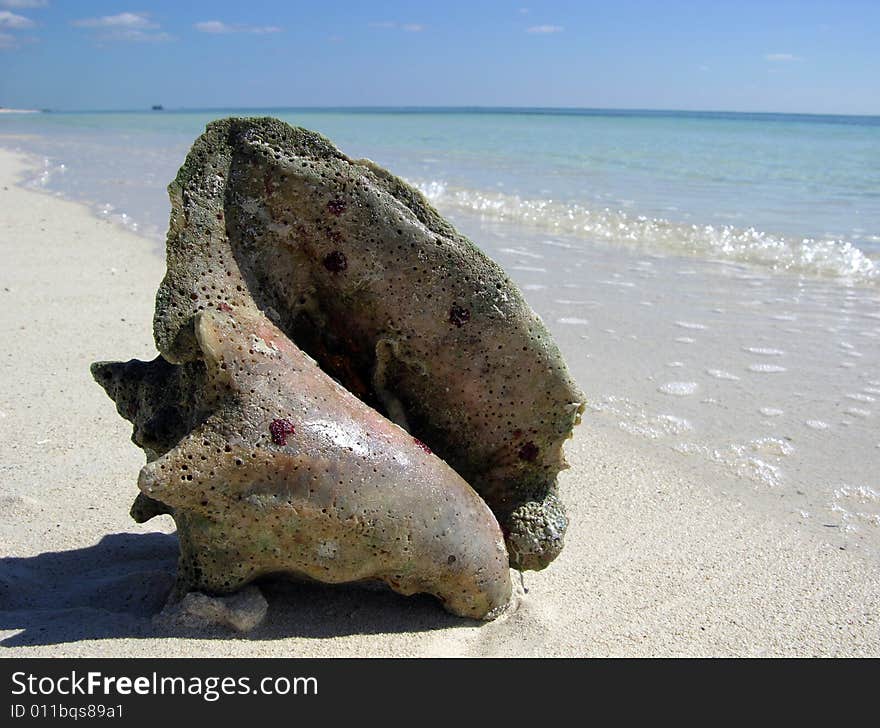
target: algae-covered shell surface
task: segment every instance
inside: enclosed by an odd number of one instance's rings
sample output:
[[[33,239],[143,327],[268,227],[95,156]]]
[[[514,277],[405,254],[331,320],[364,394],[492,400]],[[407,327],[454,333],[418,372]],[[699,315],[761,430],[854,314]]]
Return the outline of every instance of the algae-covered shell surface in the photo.
[[[490,615],[509,591],[509,581],[496,570],[499,552],[516,569],[545,568],[561,550],[567,522],[555,482],[564,464],[562,446],[581,416],[584,400],[549,333],[504,271],[440,216],[415,189],[368,160],[351,160],[320,135],[270,119],[228,119],[212,123],[196,142],[170,188],[172,210],[167,242],[167,272],[156,296],[154,335],[161,357],[153,363],[97,364],[93,372],[135,426],[134,439],[148,454],[135,515],[172,512],[181,531],[183,588],[223,591],[263,574],[288,571],[328,582],[380,578],[399,590],[435,592],[455,613]],[[404,558],[397,526],[379,536],[356,512],[365,498],[421,544],[416,567],[411,550]],[[309,490],[337,508],[342,526],[327,537],[321,518],[296,499]],[[357,448],[380,431],[390,438],[377,473],[362,472]],[[272,519],[252,518],[254,507],[295,510],[283,538]],[[168,472],[204,457],[211,466],[196,479],[192,469],[168,481]],[[372,548],[411,570],[381,566],[364,554]],[[469,573],[457,602],[442,585]],[[429,512],[438,531],[411,530]],[[230,583],[216,582],[214,564],[229,567]],[[309,562],[321,547],[335,559]]]
[[[509,569],[502,534],[489,508],[459,475],[412,437],[338,385],[264,317],[205,310],[196,317],[194,330],[202,355],[202,376],[168,376],[168,389],[189,389],[188,398],[205,417],[172,448],[143,467],[137,484],[144,495],[169,507],[178,524],[181,546],[177,591],[233,592],[258,577],[284,573],[332,583],[379,579],[405,595],[423,591],[437,596],[452,613],[482,618],[503,608],[510,596]],[[95,375],[120,402],[123,391],[143,389],[155,364],[143,366],[140,378],[125,375],[131,364],[96,365]],[[133,418],[153,418],[149,407],[137,411]]]
[[[543,567],[557,554],[566,521],[555,496],[556,475],[564,465],[562,446],[580,415],[584,401],[548,331],[501,268],[444,220],[415,189],[369,161],[351,161],[322,136],[272,119],[228,120],[213,123],[196,143],[171,188],[172,212],[168,241],[168,273],[158,292],[154,329],[158,348],[170,361],[187,361],[200,356],[192,340],[191,322],[197,311],[218,306],[258,308],[344,386],[426,443],[478,491],[499,518],[514,548],[512,564],[526,569]],[[533,531],[519,533],[527,522]]]

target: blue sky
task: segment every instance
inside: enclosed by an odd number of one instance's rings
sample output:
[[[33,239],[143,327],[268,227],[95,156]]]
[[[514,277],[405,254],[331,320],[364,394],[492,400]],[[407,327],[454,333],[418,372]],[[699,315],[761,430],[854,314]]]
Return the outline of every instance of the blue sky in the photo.
[[[515,0],[408,2],[200,1],[0,0],[0,106],[64,109],[138,109],[162,102],[167,108],[386,105],[442,106],[451,105],[597,107],[880,114],[880,0],[737,0],[616,0],[571,2]]]

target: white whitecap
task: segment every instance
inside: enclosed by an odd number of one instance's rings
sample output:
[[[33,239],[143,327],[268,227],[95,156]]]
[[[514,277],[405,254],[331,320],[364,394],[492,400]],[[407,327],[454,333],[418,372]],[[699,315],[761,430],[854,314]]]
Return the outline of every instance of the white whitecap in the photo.
[[[784,411],[781,409],[770,407],[763,407],[758,410],[761,414],[767,417],[775,417],[784,414]]]
[[[764,437],[752,440],[747,444],[751,451],[759,454],[779,456],[790,456],[794,451],[794,447],[790,442],[784,439],[769,437]]]
[[[533,259],[542,259],[545,257],[540,254],[531,252],[521,248],[501,248],[500,251],[501,252],[510,254]]]
[[[849,394],[846,394],[845,397],[855,401],[867,403],[871,403],[876,401],[875,397],[867,394],[857,393],[853,393]]]
[[[715,369],[707,369],[706,372],[709,375],[719,380],[738,381],[739,377],[731,373],[727,372],[723,370]]]
[[[757,373],[781,373],[788,370],[784,367],[776,365],[756,363],[749,365],[748,370]]]
[[[704,330],[709,328],[703,324],[685,321],[675,321],[675,326],[686,329],[693,330]]]
[[[657,423],[663,430],[667,434],[678,435],[693,429],[693,425],[687,419],[674,415],[659,415],[655,418]]]
[[[658,391],[662,393],[674,396],[687,396],[693,394],[699,389],[699,385],[695,382],[669,382],[658,387]]]

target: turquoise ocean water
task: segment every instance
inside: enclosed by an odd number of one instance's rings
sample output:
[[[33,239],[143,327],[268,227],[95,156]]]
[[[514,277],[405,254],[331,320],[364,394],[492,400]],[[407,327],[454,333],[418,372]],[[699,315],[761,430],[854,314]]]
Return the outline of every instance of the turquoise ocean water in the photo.
[[[324,133],[351,157],[369,157],[416,184],[447,214],[470,213],[542,232],[576,235],[597,243],[736,261],[801,273],[840,276],[855,282],[877,282],[880,270],[880,117],[586,110],[374,109],[226,109],[198,111],[59,113],[0,116],[0,144],[40,155],[44,167],[27,182],[90,203],[96,210],[159,240],[163,237],[169,209],[165,190],[192,141],[212,118],[269,115]]]

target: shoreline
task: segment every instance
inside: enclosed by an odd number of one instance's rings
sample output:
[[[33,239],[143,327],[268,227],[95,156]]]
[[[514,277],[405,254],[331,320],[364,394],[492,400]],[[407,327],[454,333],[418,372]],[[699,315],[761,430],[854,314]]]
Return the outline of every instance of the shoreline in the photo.
[[[164,261],[165,247],[164,233],[160,238],[153,237],[138,228],[138,223],[132,224],[131,219],[126,215],[111,214],[103,209],[102,204],[78,199],[68,190],[55,190],[41,181],[40,185],[32,184],[33,180],[41,171],[45,174],[50,158],[36,152],[10,147],[9,143],[17,141],[30,141],[39,139],[39,135],[17,134],[0,132],[0,155],[6,155],[18,159],[19,163],[13,176],[13,184],[20,189],[40,195],[44,195],[85,209],[93,219],[110,224],[122,233],[150,243],[153,249],[153,255]]]
[[[9,343],[0,392],[0,447],[3,453],[0,505],[0,656],[687,656],[880,655],[879,584],[876,561],[761,510],[735,491],[704,487],[712,471],[666,458],[586,416],[566,450],[572,467],[560,476],[561,493],[572,522],[563,554],[546,571],[524,575],[528,592],[499,620],[481,626],[449,616],[430,598],[318,585],[266,586],[270,611],[265,624],[246,637],[220,630],[197,634],[154,626],[149,617],[176,558],[172,521],[164,516],[139,527],[128,516],[143,455],[129,440],[131,430],[87,372],[94,360],[155,356],[151,335],[153,295],[165,269],[152,241],[94,216],[86,206],[15,186],[27,159],[0,149],[0,237],[7,263],[0,275],[0,293],[8,298],[0,316],[0,327]]]

